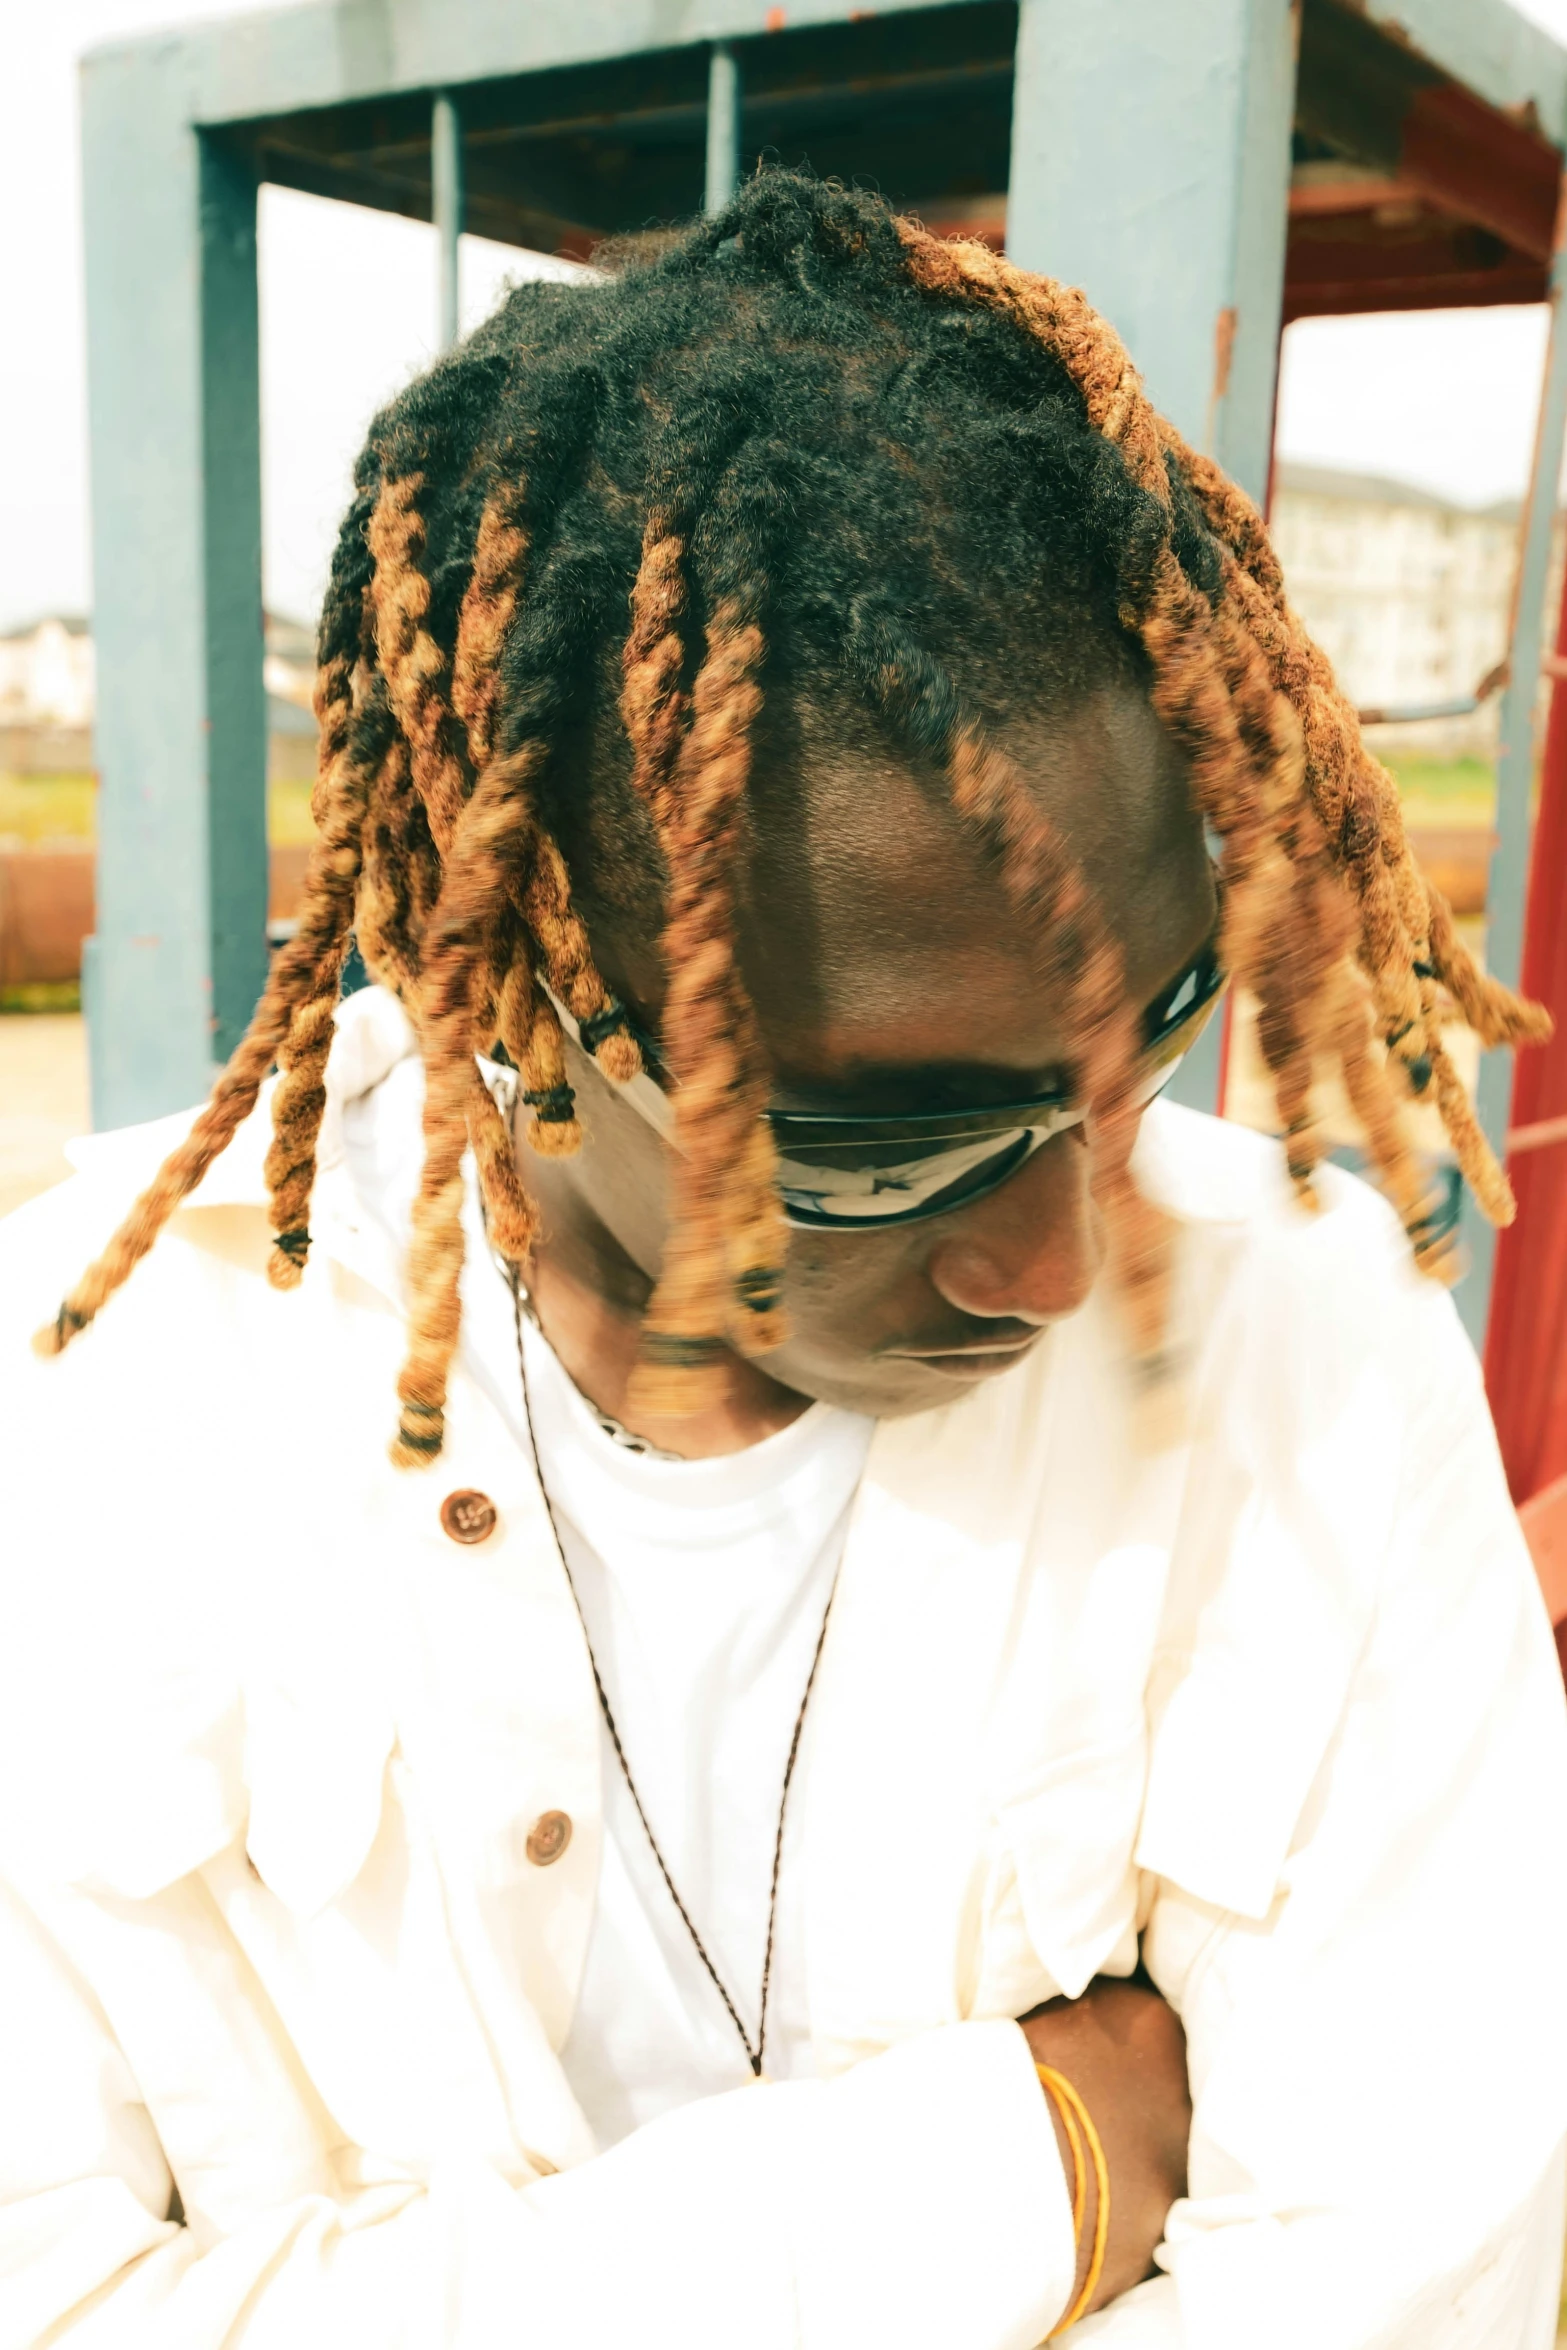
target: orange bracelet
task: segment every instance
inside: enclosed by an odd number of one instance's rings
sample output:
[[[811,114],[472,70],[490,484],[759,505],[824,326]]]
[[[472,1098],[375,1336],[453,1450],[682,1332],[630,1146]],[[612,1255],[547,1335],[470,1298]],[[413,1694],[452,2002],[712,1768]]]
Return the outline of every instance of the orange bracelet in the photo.
[[[1073,2170],[1072,2212],[1075,2248],[1080,2252],[1086,2197],[1085,2145],[1093,2167],[1097,2190],[1094,2235],[1087,2274],[1080,2292],[1047,2338],[1053,2340],[1077,2323],[1087,2311],[1102,2274],[1109,2228],[1110,2194],[1108,2166],[1100,2139],[1084,2104],[1073,2086],[1054,2068],[1036,2063],[1036,2074],[1060,2117],[1072,2154]]]

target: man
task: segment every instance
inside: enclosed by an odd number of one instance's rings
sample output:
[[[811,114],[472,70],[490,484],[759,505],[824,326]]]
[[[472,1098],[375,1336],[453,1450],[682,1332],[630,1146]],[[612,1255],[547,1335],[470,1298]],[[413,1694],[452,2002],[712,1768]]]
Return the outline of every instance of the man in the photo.
[[[587,289],[530,289],[375,425],[322,621],[320,845],[299,931],[206,1111],[87,1146],[82,1175],[7,1227],[6,1292],[47,1357],[8,1360],[4,2318],[8,2338],[171,2341],[916,2346],[1022,2350],[1080,2317],[1110,2345],[1546,2345],[1555,2326],[1567,2095],[1553,1968],[1563,1926],[1561,1689],[1467,1347],[1376,1195],[1313,1165],[1312,1074],[1341,1068],[1416,1250],[1433,1243],[1400,1105],[1433,1086],[1476,1187],[1505,1207],[1441,1048],[1443,993],[1493,1039],[1536,1033],[1529,1011],[1475,973],[1408,861],[1393,799],[1285,604],[1256,516],[1153,419],[1117,344],[1079,298],[890,219],[878,203],[775,174],[661,255]],[[1152,1100],[1230,968],[1257,991],[1289,1152]],[[336,1004],[350,926],[381,986]],[[249,1116],[274,1057],[271,1147]]]

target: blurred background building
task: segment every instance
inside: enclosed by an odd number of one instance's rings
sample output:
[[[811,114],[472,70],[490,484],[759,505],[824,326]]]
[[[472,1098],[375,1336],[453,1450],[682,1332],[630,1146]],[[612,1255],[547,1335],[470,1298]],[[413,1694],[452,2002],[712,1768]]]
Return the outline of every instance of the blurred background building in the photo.
[[[0,637],[0,769],[15,774],[77,770],[92,767],[91,738],[94,702],[94,664],[90,625],[82,615],[48,615],[31,626]]]
[[[1274,470],[1271,529],[1297,605],[1351,695],[1363,709],[1461,699],[1505,657],[1518,542],[1519,504],[1512,498],[1472,510],[1410,482],[1285,460]],[[94,661],[90,622],[82,615],[60,613],[0,636],[0,775],[88,774],[93,770]],[[307,622],[265,614],[263,676],[267,699],[268,777],[273,783],[309,780],[314,771],[313,630]],[[1497,714],[1494,699],[1470,715],[1382,732],[1378,739],[1396,752],[1429,761],[1495,756]]]
[[[1505,658],[1518,547],[1519,507],[1516,499],[1468,510],[1432,491],[1387,477],[1286,462],[1275,469],[1271,529],[1296,605],[1352,698],[1363,711],[1463,700]],[[1425,761],[1495,757],[1497,706],[1494,695],[1471,714],[1378,731],[1380,748]]]
[[[90,620],[78,614],[49,614],[28,625],[0,635],[0,777],[91,776],[94,770],[95,660]],[[313,775],[316,731],[311,711],[314,664],[314,632],[310,626],[269,613],[264,616],[264,658],[269,780],[308,782]]]

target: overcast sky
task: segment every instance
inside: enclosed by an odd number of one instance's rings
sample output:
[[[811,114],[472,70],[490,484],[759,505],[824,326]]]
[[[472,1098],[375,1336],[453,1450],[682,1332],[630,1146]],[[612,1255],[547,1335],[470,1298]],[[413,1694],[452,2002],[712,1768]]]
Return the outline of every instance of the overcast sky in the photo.
[[[0,148],[0,317],[7,323],[0,377],[0,629],[50,610],[87,610],[89,598],[75,60],[87,46],[159,25],[242,11],[242,0],[0,0],[0,86],[7,94]],[[418,224],[266,188],[260,217],[266,594],[272,608],[307,618],[316,607],[355,449],[373,409],[433,352],[434,234]],[[1300,322],[1286,334],[1278,432],[1284,456],[1397,475],[1475,505],[1520,492],[1526,476],[1543,349],[1543,311],[1514,309]],[[528,265],[514,250],[464,239],[464,309],[470,324],[490,308],[504,280]],[[1567,41],[1567,0],[1522,0],[1522,10]]]

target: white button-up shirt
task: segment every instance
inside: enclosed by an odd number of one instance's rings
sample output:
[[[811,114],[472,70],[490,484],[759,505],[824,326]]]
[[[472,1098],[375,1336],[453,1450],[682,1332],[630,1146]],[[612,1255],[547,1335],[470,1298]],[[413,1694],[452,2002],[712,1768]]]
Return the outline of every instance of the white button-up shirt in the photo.
[[[384,998],[343,1021],[305,1284],[282,1296],[264,1282],[263,1120],[253,1121],[99,1324],[52,1364],[25,1345],[182,1122],[100,1139],[79,1177],[0,1227],[0,2350],[41,2343],[609,2350],[633,2339],[695,2350],[1031,2350],[1067,2300],[1073,2248],[1055,2141],[1015,2016],[1142,1958],[1186,2025],[1195,2104],[1188,2195],[1171,2212],[1160,2275],[1079,2331],[1117,2350],[1545,2350],[1555,2326],[1567,2097],[1564,1711],[1551,1638],[1506,1495],[1474,1363],[1446,1299],[1411,1273],[1393,1219],[1364,1188],[1330,1174],[1324,1214],[1301,1216],[1266,1142],[1164,1106],[1148,1113],[1141,1179],[1181,1222],[1175,1332],[1187,1363],[1182,1430],[1160,1452],[1139,1451],[1111,1310],[1096,1299],[1017,1370],[939,1411],[879,1426],[851,1524],[801,1784],[806,1986],[818,2078],[696,2101],[599,2156],[561,2068],[592,1917],[603,1804],[594,1687],[528,1461],[474,1382],[454,1380],[446,1452],[428,1474],[395,1473],[385,1457],[402,1333],[396,1272],[335,1159],[338,1103],[371,1094],[407,1041]],[[441,1501],[465,1486],[490,1496],[498,1526],[471,1547],[442,1531]],[[540,1867],[527,1842],[545,1812],[571,1817],[568,1849]]]

